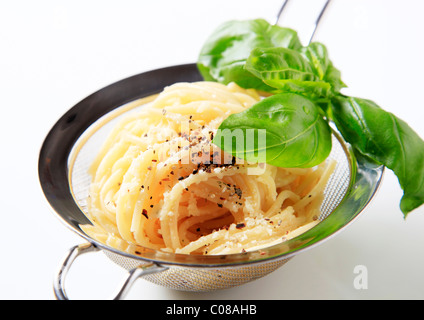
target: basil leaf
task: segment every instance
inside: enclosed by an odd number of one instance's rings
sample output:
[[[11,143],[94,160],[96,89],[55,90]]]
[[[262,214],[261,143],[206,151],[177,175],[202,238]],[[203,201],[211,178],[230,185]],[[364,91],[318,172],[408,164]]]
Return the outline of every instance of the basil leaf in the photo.
[[[212,142],[220,148],[238,158],[244,159],[249,162],[260,163],[264,162],[279,167],[312,167],[324,161],[328,156],[332,148],[331,130],[328,124],[323,118],[319,109],[313,101],[301,95],[290,93],[282,93],[270,97],[263,100],[244,112],[231,115],[221,125]],[[262,140],[260,134],[250,135],[249,132],[264,132]],[[235,141],[234,137],[246,139],[240,145],[240,140]]]
[[[341,79],[341,73],[338,69],[334,67],[332,62],[330,61],[327,49],[322,43],[313,42],[306,47],[301,50],[302,53],[309,62],[314,72],[314,74],[318,76],[320,80],[327,82],[330,84],[334,93],[339,93],[342,88],[346,87],[345,83]]]
[[[402,211],[406,217],[408,213],[420,206],[424,203],[424,141],[403,121],[392,114],[383,110],[371,100],[339,96],[332,100],[331,116],[344,138],[348,142],[362,154],[387,167],[395,173],[404,192],[400,205]]]
[[[322,97],[326,97],[331,95],[331,84],[321,80],[318,74],[315,74],[314,70],[308,60],[299,52],[289,49],[280,47],[278,48],[257,48],[253,50],[246,63],[246,69],[271,87],[277,89],[277,92],[290,92],[302,94],[314,99]]]
[[[225,84],[233,82],[244,88],[253,88],[265,91],[270,91],[274,90],[243,68],[252,50],[258,47],[285,47],[300,50],[302,46],[298,36],[294,30],[273,25],[262,19],[257,20],[237,21],[230,21],[220,26],[207,40],[201,51],[198,61],[198,68],[205,80],[216,81]]]

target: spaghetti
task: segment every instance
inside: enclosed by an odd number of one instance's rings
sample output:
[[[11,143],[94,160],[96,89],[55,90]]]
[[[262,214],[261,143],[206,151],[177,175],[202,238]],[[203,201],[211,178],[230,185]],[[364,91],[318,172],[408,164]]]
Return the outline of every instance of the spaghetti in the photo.
[[[232,114],[240,112],[258,102],[261,98],[256,91],[243,89],[234,84],[225,85],[210,82],[178,83],[167,88],[139,112],[125,117],[112,131],[89,171],[92,177],[87,214],[93,225],[81,226],[90,237],[123,251],[127,251],[133,245],[180,254],[228,254],[252,251],[283,242],[317,225],[326,184],[334,169],[335,164],[331,162],[307,169],[291,168],[279,168],[268,165],[257,165],[245,163],[223,152],[211,143],[213,137],[222,121]]]

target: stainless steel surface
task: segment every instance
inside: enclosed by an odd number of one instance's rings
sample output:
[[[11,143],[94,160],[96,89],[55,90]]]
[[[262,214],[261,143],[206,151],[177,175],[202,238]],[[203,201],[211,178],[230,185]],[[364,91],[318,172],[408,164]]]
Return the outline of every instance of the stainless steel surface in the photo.
[[[40,154],[39,170],[42,186],[48,200],[66,226],[87,240],[88,244],[77,246],[71,249],[61,264],[54,283],[56,297],[61,300],[68,299],[65,289],[65,278],[72,264],[78,256],[90,252],[101,250],[114,262],[130,272],[114,299],[123,299],[135,281],[141,277],[152,282],[172,289],[188,291],[208,291],[233,287],[261,278],[280,267],[296,255],[330,238],[346,227],[362,212],[374,195],[380,183],[384,168],[368,162],[364,159],[355,157],[351,149],[335,134],[333,138],[333,148],[330,158],[336,160],[338,165],[327,186],[319,224],[307,232],[291,240],[263,250],[241,254],[221,256],[194,256],[171,254],[139,247],[136,253],[121,252],[90,238],[82,232],[79,225],[89,223],[84,214],[90,179],[87,169],[98,149],[102,140],[118,117],[113,117],[106,121],[102,117],[139,98],[148,96],[159,91],[168,84],[181,81],[196,81],[201,79],[194,64],[172,67],[154,71],[127,79],[103,89],[84,100],[72,109],[57,123],[48,136]],[[317,19],[311,37],[311,42],[330,0],[328,0]],[[278,16],[283,12],[288,2],[286,0]]]
[[[61,263],[55,278],[54,281],[54,292],[58,300],[67,300],[68,298],[65,288],[66,277],[74,261],[80,256],[87,253],[91,252],[95,252],[99,250],[94,246],[89,243],[87,244],[79,245],[74,247],[70,249],[66,255]]]
[[[69,300],[65,287],[65,283],[66,277],[73,263],[80,256],[92,252],[97,252],[100,250],[90,243],[86,243],[74,247],[70,249],[60,266],[60,267],[54,280],[54,291],[55,295],[58,300]],[[118,291],[113,298],[113,300],[121,300],[125,298],[135,281],[141,277],[146,276],[150,274],[162,272],[168,269],[152,263],[149,263],[135,266],[129,270],[128,276],[120,287]]]
[[[325,198],[321,209],[320,224],[308,232],[286,243],[252,253],[224,256],[191,256],[170,254],[138,247],[139,253],[132,255],[126,252],[121,252],[90,239],[78,228],[73,229],[90,241],[88,245],[74,247],[67,255],[58,273],[55,283],[55,291],[58,299],[67,299],[64,287],[66,274],[75,259],[82,254],[98,250],[102,250],[108,258],[130,273],[114,299],[124,298],[134,282],[140,277],[153,283],[177,290],[186,291],[205,292],[237,286],[259,279],[282,266],[297,254],[327,239],[352,221],[366,205],[373,195],[380,182],[383,168],[370,165],[362,159],[358,162],[347,144],[334,131],[333,140],[333,148],[329,158],[337,161],[337,166],[325,190]],[[86,202],[91,178],[88,173],[88,168],[105,138],[120,118],[143,107],[138,102],[125,105],[95,122],[84,132],[74,145],[67,161],[69,176],[70,190],[75,203],[82,212],[87,212]],[[358,192],[361,199],[357,200]]]

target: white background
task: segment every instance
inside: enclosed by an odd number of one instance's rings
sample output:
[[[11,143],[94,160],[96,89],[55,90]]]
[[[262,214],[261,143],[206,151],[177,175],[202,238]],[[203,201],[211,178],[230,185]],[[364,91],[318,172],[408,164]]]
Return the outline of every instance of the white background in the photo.
[[[195,62],[202,44],[210,33],[222,22],[233,19],[265,18],[272,22],[283,0],[220,0],[210,1],[188,0],[166,0],[144,1],[134,0],[10,1],[0,0],[0,121],[1,161],[0,295],[0,299],[53,299],[52,280],[60,260],[69,248],[84,241],[59,223],[45,199],[38,182],[37,167],[38,153],[44,138],[57,119],[76,103],[104,86],[129,76],[160,67]],[[405,220],[398,206],[402,193],[395,176],[386,170],[384,182],[375,199],[359,219],[346,230],[323,244],[296,257],[285,266],[265,278],[241,287],[207,294],[195,294],[171,291],[142,280],[137,281],[128,298],[137,299],[424,299],[424,206],[417,210]],[[315,39],[326,44],[335,65],[342,70],[343,79],[350,86],[346,93],[373,100],[406,121],[423,137],[424,47],[422,39],[424,2],[419,0],[334,0]],[[84,257],[77,261],[69,275],[67,289],[72,299],[104,299],[109,297],[126,273],[99,253]],[[281,25],[298,28],[301,36],[306,39],[316,12],[313,8],[319,1],[294,0],[284,16]],[[353,284],[355,278],[354,267],[364,265],[368,271],[368,290],[356,290]]]

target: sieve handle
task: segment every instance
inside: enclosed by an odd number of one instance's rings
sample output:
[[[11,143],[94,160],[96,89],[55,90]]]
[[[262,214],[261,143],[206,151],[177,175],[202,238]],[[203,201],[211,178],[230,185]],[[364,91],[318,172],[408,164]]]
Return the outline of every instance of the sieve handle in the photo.
[[[58,300],[69,300],[65,290],[65,283],[66,277],[74,261],[80,256],[87,253],[96,252],[101,251],[96,246],[90,243],[85,243],[71,248],[61,263],[54,281],[54,291],[55,295]],[[165,271],[168,268],[152,263],[144,265],[129,271],[129,274],[119,289],[113,300],[123,300],[137,279],[144,276]]]
[[[320,23],[323,17],[331,2],[331,0],[326,0],[320,12],[319,13],[314,25],[313,25],[311,34],[310,35],[308,41],[309,39],[308,45],[312,42],[314,38]],[[283,14],[286,9],[287,5],[289,4],[290,0],[285,0],[277,15],[274,25],[278,25]]]

